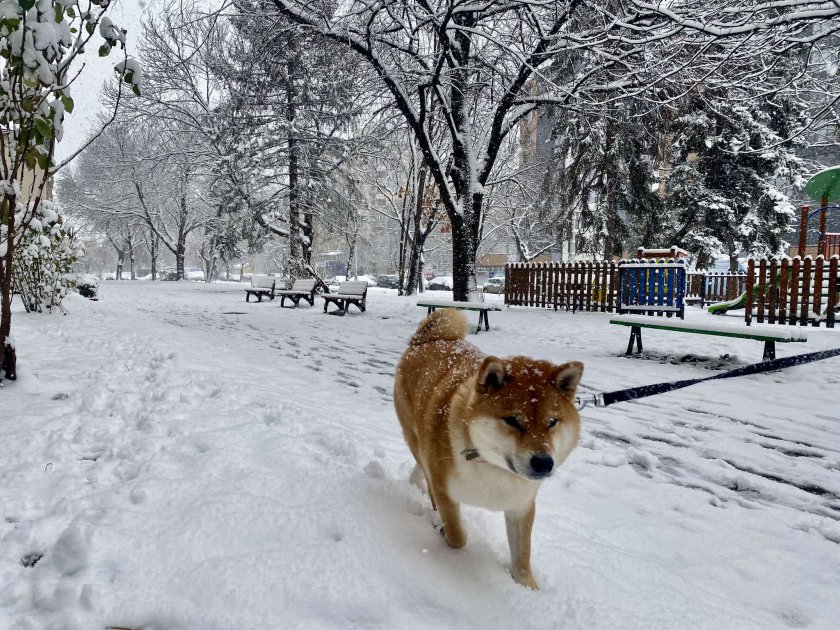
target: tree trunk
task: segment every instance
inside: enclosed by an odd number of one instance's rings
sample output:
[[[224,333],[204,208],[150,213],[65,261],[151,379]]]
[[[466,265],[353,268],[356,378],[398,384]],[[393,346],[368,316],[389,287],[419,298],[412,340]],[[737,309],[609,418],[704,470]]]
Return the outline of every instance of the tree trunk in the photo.
[[[182,191],[180,202],[180,210],[178,234],[175,253],[176,257],[176,281],[185,280],[184,266],[187,232],[187,220],[188,216],[187,207],[187,199],[186,194]],[[188,176],[185,176],[185,190]]]
[[[347,240],[349,247],[349,251],[347,263],[347,279],[350,279],[352,272],[352,268],[356,251],[356,237],[355,235],[352,237],[348,237]]]
[[[728,237],[727,242],[727,246],[729,261],[729,272],[738,272],[738,253],[735,246],[734,239]]]
[[[416,291],[418,283],[422,291],[422,282],[419,277],[420,259],[422,255],[421,226],[425,192],[427,171],[425,162],[421,162],[415,195],[415,206],[413,211],[412,232],[410,239],[408,235],[409,226],[405,227],[405,237],[410,248],[408,267],[408,274],[404,285],[406,295],[413,295]]]
[[[406,295],[410,295],[423,292],[422,277],[422,272],[423,252],[426,238],[426,234],[420,231],[418,226],[415,230],[415,237],[411,244],[410,256],[408,270],[408,276],[406,286]]]
[[[302,249],[303,259],[308,269],[311,266],[312,248],[314,235],[313,214],[311,213],[305,213],[303,218],[302,237]]]
[[[469,110],[472,104],[468,78],[472,39],[466,31],[460,29],[455,31],[453,53],[456,62],[449,94],[450,98],[453,125],[459,132],[453,147],[450,175],[460,208],[447,208],[452,228],[453,293],[455,301],[477,300],[477,283],[475,273],[475,259],[478,243],[478,229],[482,214],[483,194],[478,191],[482,188],[476,177],[473,149],[469,142],[470,134],[466,133],[469,123]],[[475,25],[475,13],[455,13],[453,21],[465,30]]]
[[[130,273],[130,278],[132,281],[136,280],[135,260],[133,239],[129,239],[127,243],[129,261]]]
[[[117,259],[115,279],[118,280],[122,280],[122,275],[124,266],[125,256],[125,250],[117,248],[117,253],[118,257]]]
[[[180,281],[185,279],[184,263],[185,255],[185,237],[179,235],[179,237],[176,248],[176,280]]]
[[[13,196],[5,196],[0,207],[0,216],[6,219],[7,248],[4,259],[0,263],[0,381],[4,376],[2,367],[6,358],[6,343],[9,342],[11,325],[11,302],[12,264],[14,252],[13,242],[15,237],[14,226],[14,210],[17,199]],[[14,365],[11,369],[14,373]],[[14,354],[11,359],[14,360]]]
[[[151,265],[151,278],[154,282],[157,278],[157,261],[159,245],[157,236],[154,232],[150,230],[149,240],[149,246]]]
[[[287,147],[288,151],[289,221],[290,236],[289,241],[289,265],[292,276],[298,278],[308,276],[306,255],[304,245],[305,226],[301,219],[299,180],[300,156],[300,149],[295,126],[297,92],[295,82],[297,69],[295,59],[290,59],[286,65],[287,78],[286,93],[286,114],[288,127]],[[311,258],[311,244],[307,249]]]
[[[468,221],[468,216],[456,218],[452,225],[452,241],[453,253],[452,257],[453,267],[453,293],[455,301],[468,301],[477,294],[477,287],[475,263],[477,246],[472,227]]]

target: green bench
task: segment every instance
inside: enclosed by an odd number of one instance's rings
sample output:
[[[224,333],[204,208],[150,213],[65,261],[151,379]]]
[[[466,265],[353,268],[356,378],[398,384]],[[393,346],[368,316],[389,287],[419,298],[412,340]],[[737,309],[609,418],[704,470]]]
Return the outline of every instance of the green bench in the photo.
[[[726,322],[718,324],[702,322],[660,318],[653,318],[645,316],[621,315],[610,318],[610,324],[626,326],[632,328],[626,354],[631,354],[635,343],[638,352],[642,351],[641,328],[669,331],[764,341],[763,360],[775,359],[775,343],[807,342],[807,335],[800,329],[789,327],[755,325],[748,327],[738,324],[731,324]]]
[[[462,310],[479,311],[479,317],[478,325],[475,334],[479,332],[484,322],[486,332],[489,330],[488,311],[500,311],[503,309],[496,304],[483,302],[468,302],[448,300],[426,299],[419,299],[416,306],[427,308],[427,314],[430,314],[438,308],[452,308]]]

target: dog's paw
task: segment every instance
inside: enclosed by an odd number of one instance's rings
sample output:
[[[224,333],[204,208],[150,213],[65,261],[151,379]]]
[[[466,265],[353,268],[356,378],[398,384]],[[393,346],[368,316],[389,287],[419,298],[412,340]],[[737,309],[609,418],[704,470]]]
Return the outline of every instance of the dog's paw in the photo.
[[[521,573],[514,572],[512,575],[514,580],[519,584],[527,587],[534,591],[539,590],[539,587],[532,575],[530,573]]]
[[[456,549],[464,547],[466,545],[467,539],[466,533],[462,529],[458,528],[458,530],[451,533],[447,531],[444,525],[441,525],[440,532],[450,547]]]

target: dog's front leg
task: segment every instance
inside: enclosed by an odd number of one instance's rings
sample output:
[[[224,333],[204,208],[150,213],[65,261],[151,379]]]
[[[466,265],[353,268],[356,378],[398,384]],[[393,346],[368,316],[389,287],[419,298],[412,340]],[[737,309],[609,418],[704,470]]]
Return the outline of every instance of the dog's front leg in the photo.
[[[461,524],[460,511],[460,505],[454,501],[445,493],[438,493],[436,492],[432,494],[433,500],[436,504],[443,523],[443,534],[446,541],[451,548],[461,548],[466,544],[467,536]]]
[[[519,512],[505,511],[506,528],[511,556],[511,572],[515,581],[537,591],[538,586],[532,575],[530,562],[532,526],[535,514],[535,502],[532,501],[529,508],[523,513]]]

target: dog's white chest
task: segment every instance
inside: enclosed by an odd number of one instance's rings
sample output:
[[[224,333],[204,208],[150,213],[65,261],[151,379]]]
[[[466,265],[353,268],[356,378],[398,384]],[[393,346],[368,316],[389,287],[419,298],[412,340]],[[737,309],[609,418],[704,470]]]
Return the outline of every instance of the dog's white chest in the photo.
[[[451,497],[456,501],[496,511],[523,511],[528,509],[536,494],[539,484],[526,481],[491,464],[474,461],[464,461],[457,463],[448,481],[448,490]]]

